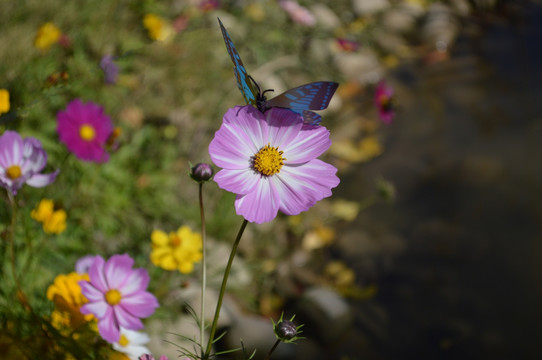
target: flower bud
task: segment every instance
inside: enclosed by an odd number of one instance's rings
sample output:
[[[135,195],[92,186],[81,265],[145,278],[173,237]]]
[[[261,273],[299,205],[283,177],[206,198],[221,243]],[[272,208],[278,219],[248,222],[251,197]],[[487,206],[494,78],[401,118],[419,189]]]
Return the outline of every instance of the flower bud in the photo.
[[[214,173],[213,169],[210,164],[203,163],[199,163],[192,167],[192,171],[190,176],[196,181],[201,183],[202,182],[207,181],[212,177]]]
[[[296,326],[293,322],[288,320],[285,320],[277,324],[276,329],[276,335],[282,340],[290,340],[294,338],[297,334],[297,328]]]

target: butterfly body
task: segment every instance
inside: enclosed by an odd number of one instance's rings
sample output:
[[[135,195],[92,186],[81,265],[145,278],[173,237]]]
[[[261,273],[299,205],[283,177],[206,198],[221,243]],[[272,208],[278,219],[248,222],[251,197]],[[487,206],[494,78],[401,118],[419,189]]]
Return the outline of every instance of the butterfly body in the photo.
[[[326,108],[339,84],[334,82],[322,81],[305,84],[286,91],[271,99],[267,100],[265,93],[272,90],[266,90],[262,92],[259,86],[247,72],[237,51],[228,33],[219,18],[218,19],[226,46],[231,59],[234,65],[234,73],[236,77],[238,86],[247,103],[252,105],[264,112],[273,107],[287,108],[303,116],[305,123],[312,125],[318,125],[322,117],[310,110],[322,110]]]

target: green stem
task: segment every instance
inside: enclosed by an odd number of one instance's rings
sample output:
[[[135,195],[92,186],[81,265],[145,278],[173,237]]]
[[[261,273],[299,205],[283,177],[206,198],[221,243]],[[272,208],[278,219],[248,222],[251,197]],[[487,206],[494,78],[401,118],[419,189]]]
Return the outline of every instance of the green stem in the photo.
[[[201,349],[203,350],[204,339],[205,321],[205,312],[206,278],[206,232],[204,211],[203,196],[203,182],[200,182],[199,187],[199,197],[200,213],[201,223],[202,245],[202,275],[201,302],[200,325],[200,339]]]
[[[277,347],[279,345],[280,341],[281,340],[277,339],[273,346],[268,353],[265,359],[265,360],[269,360],[272,354]]]
[[[9,233],[10,251],[10,258],[12,274],[13,276],[17,291],[16,296],[19,301],[26,310],[30,311],[31,309],[29,305],[18,278],[16,270],[16,263],[14,245],[15,232],[17,212],[17,205],[13,194],[8,190],[8,195],[12,209],[12,216],[10,229]]]
[[[245,218],[240,228],[236,239],[233,245],[224,274],[217,303],[214,317],[210,332],[209,338],[206,350],[201,360],[205,360],[209,359],[212,346],[214,338],[216,332],[217,324],[224,295],[228,278],[235,255],[241,238],[248,222]]]

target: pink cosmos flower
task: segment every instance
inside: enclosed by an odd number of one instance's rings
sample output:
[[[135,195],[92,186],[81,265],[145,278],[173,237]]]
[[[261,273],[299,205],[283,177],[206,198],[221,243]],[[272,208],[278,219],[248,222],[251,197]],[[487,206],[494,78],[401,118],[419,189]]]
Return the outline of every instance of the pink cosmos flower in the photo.
[[[374,99],[378,112],[379,117],[381,121],[387,124],[391,123],[395,115],[394,96],[394,91],[392,87],[386,85],[385,81],[381,81],[378,85],[376,90]]]
[[[140,355],[139,360],[155,360],[154,356],[147,354],[145,354],[141,356]],[[160,360],[168,360],[168,357],[164,355],[161,355],[159,359]]]
[[[291,19],[295,22],[310,27],[316,25],[316,19],[312,13],[306,8],[300,5],[297,1],[291,0],[280,0],[279,4],[283,10],[287,12]]]
[[[87,255],[82,257],[77,260],[75,265],[75,269],[78,274],[86,274],[88,273],[90,268],[94,262],[96,258],[96,255]]]
[[[5,131],[0,137],[0,186],[4,187],[14,195],[25,183],[34,187],[43,187],[53,183],[60,170],[47,174],[40,174],[46,164],[47,160],[47,153],[42,147],[41,142],[35,138],[31,137],[23,139],[16,131]]]
[[[359,48],[359,44],[355,41],[345,38],[337,38],[336,41],[340,49],[346,52],[354,52]]]
[[[238,194],[235,203],[236,212],[250,222],[262,223],[270,221],[275,218],[279,210],[288,215],[295,215],[307,210],[320,200],[331,195],[331,189],[339,185],[339,179],[335,174],[338,169],[316,158],[328,149],[331,144],[328,130],[322,126],[305,125],[301,116],[287,109],[272,108],[264,114],[250,105],[227,110],[222,125],[209,145],[209,152],[212,160],[217,166],[223,168],[213,177],[220,188]]]
[[[105,149],[107,141],[113,130],[112,120],[105,114],[102,107],[92,102],[84,103],[78,98],[69,103],[64,111],[60,111],[57,115],[58,124],[57,129],[59,135],[60,141],[66,145],[69,151],[75,154],[76,157],[83,161],[106,162],[109,160],[109,155]]]
[[[112,343],[120,341],[120,326],[129,330],[138,330],[144,328],[140,319],[150,316],[159,305],[157,299],[150,293],[146,291],[149,280],[149,275],[145,269],[132,269],[134,261],[127,255],[114,255],[106,261],[98,254],[89,270],[90,281],[79,281],[83,295],[90,301],[80,308],[82,314],[93,314],[98,320],[98,330],[103,339]]]

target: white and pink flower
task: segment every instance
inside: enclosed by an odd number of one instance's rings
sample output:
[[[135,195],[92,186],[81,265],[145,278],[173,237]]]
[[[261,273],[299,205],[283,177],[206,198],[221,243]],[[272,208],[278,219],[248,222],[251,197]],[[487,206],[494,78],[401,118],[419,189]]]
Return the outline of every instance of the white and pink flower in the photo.
[[[276,217],[279,210],[288,215],[295,215],[307,210],[320,200],[331,195],[331,189],[340,184],[336,174],[336,168],[318,159],[330,146],[329,132],[324,126],[304,125],[302,116],[290,110],[279,108],[273,108],[264,113],[249,105],[230,109],[224,116],[223,123],[209,146],[209,153],[214,163],[223,169],[214,176],[214,180],[223,189],[238,194],[235,203],[236,212],[250,222],[262,223],[271,221]]]

